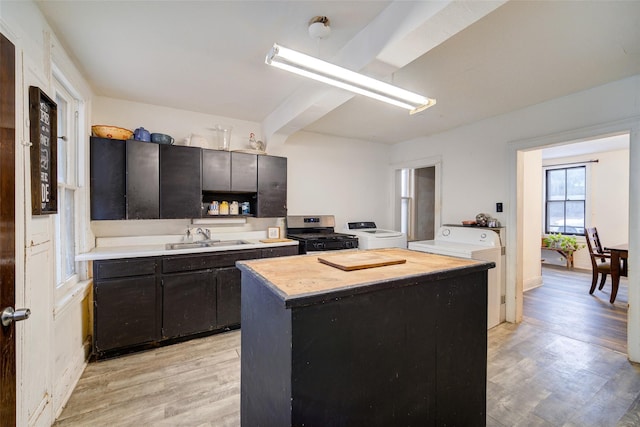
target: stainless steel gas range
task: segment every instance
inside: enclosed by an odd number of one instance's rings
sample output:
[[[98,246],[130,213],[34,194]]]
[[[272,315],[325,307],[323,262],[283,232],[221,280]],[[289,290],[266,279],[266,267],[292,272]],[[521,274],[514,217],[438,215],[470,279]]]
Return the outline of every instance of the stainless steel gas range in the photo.
[[[287,216],[287,238],[294,239],[299,241],[299,253],[302,254],[313,252],[337,250],[358,248],[358,238],[353,235],[335,232],[335,217],[331,215],[294,215],[292,216]]]

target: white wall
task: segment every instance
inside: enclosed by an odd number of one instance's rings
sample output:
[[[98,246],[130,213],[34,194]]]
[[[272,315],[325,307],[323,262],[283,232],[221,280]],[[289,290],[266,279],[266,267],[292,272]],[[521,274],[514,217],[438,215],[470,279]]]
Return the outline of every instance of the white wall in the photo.
[[[16,99],[16,217],[16,305],[31,308],[32,314],[30,319],[16,326],[18,387],[17,394],[17,425],[51,425],[71,392],[84,367],[88,349],[88,301],[89,281],[81,282],[59,297],[54,294],[55,284],[54,215],[31,216],[28,110],[28,86],[37,86],[54,100],[53,71],[58,69],[84,100],[89,113],[92,93],[35,5],[32,1],[2,2],[0,4],[0,29],[16,47]],[[83,203],[86,189],[80,188],[79,205]],[[80,239],[79,246],[86,247],[86,241]]]
[[[523,201],[523,221],[525,225],[523,229],[523,290],[525,291],[541,285],[542,281],[540,255],[541,235],[542,201],[542,159],[540,150],[536,150],[524,153],[524,166],[525,170],[523,182],[523,190],[524,194]]]
[[[193,134],[205,136],[213,143],[215,133],[213,129],[217,124],[226,127],[232,126],[230,150],[249,148],[249,134],[254,133],[257,140],[262,140],[260,124],[252,122],[165,107],[99,96],[94,98],[91,121],[92,125],[109,125],[121,127],[132,130],[143,127],[151,132],[170,134],[179,145],[186,138]]]
[[[393,184],[393,172],[388,164],[389,146],[380,144],[327,136],[304,132],[299,132],[289,137],[284,145],[280,146],[281,154],[288,158],[288,210],[291,215],[332,214],[336,216],[336,231],[340,231],[347,222],[360,221],[374,221],[379,228],[392,229],[392,210],[391,191]]]
[[[419,138],[393,146],[391,154],[392,162],[402,163],[416,158],[441,156],[442,160],[442,222],[457,222],[476,212],[485,211],[493,215],[493,202],[504,201],[505,214],[496,215],[507,229],[507,320],[514,321],[521,320],[522,282],[522,247],[526,242],[518,240],[518,228],[525,226],[516,222],[518,218],[516,203],[522,195],[518,195],[516,181],[518,164],[516,160],[518,151],[601,135],[631,129],[631,154],[637,141],[640,112],[640,74],[587,90],[491,118],[430,137]],[[630,357],[634,360],[640,359],[640,339],[636,338],[637,331],[632,328],[629,334]],[[632,292],[634,280],[633,273],[630,268],[630,319],[640,318],[631,301],[640,297]],[[639,202],[634,193],[630,191],[630,224],[635,224],[633,215]],[[628,240],[632,249],[635,244],[634,239],[640,240],[640,228],[631,226]],[[632,171],[637,157],[630,154]]]

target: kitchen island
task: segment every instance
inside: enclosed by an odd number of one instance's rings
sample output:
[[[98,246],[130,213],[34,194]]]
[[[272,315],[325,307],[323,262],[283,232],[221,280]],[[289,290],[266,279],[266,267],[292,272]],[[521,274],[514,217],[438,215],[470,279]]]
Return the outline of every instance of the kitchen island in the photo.
[[[494,263],[443,256],[393,248],[365,251],[339,251],[345,256],[365,253],[374,257],[406,260],[398,264],[348,271],[320,262],[317,254],[262,260],[237,262],[242,274],[241,422],[245,426],[275,425],[340,426],[443,425],[484,425],[486,417],[487,285],[487,270],[494,267]]]

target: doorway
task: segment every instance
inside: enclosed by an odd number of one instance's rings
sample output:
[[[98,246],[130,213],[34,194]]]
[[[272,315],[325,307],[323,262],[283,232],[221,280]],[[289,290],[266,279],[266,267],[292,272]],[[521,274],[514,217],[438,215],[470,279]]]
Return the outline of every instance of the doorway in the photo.
[[[396,204],[396,228],[406,234],[408,241],[433,240],[435,232],[437,212],[436,207],[437,194],[436,177],[436,166],[426,166],[414,168],[404,168],[396,170],[396,187],[398,196]]]
[[[524,288],[528,278],[525,265],[533,259],[539,266],[540,242],[542,227],[542,212],[537,221],[532,222],[528,216],[528,207],[537,206],[542,211],[542,184],[539,184],[540,190],[534,200],[525,196],[527,177],[527,155],[543,149],[570,149],[572,143],[595,140],[612,136],[627,135],[629,154],[625,161],[630,169],[624,180],[630,190],[634,185],[634,162],[636,165],[639,159],[634,159],[634,143],[638,145],[637,121],[629,120],[583,129],[579,129],[561,134],[514,142],[509,148],[511,175],[515,178],[510,188],[510,202],[515,208],[509,214],[510,221],[516,224],[515,229],[508,230],[508,244],[515,249],[508,254],[507,320],[517,322],[521,321],[523,316],[523,308],[522,304]],[[628,191],[625,201],[629,204],[615,208],[629,214],[625,221],[630,225],[622,233],[622,239],[633,244],[633,236],[637,235],[630,219],[637,217],[638,211],[634,206],[636,196],[633,191]],[[640,313],[634,313],[634,305],[630,304],[628,315],[630,328],[628,335],[628,351],[631,361],[638,359],[640,352],[634,356],[636,344],[631,320]],[[606,209],[601,208],[589,214],[587,221],[596,225],[605,223]],[[637,297],[635,289],[629,286],[629,302]],[[534,237],[526,238],[526,231],[534,228]],[[540,153],[537,170],[542,171],[542,157]],[[598,179],[594,185],[602,185],[602,179]],[[628,277],[628,284],[633,283],[633,277]],[[531,256],[537,252],[538,257]],[[589,258],[585,251],[584,257]],[[611,191],[610,185],[606,191]],[[537,182],[542,182],[541,177]],[[590,273],[590,263],[588,268]]]

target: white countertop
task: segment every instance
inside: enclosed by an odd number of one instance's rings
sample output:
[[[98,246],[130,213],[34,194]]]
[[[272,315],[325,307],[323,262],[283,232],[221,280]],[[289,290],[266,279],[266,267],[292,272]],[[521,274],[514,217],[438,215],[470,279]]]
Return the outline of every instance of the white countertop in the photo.
[[[161,243],[155,242],[148,244],[134,244],[112,245],[99,246],[87,252],[79,254],[75,257],[75,261],[86,261],[144,257],[174,255],[216,252],[235,250],[260,249],[273,247],[298,245],[298,241],[294,240],[285,242],[269,243],[260,242],[261,239],[255,239],[243,238],[234,236],[234,238],[224,239],[218,240],[243,240],[248,243],[225,246],[203,247],[180,249],[166,249],[166,243],[179,243],[171,240]]]

